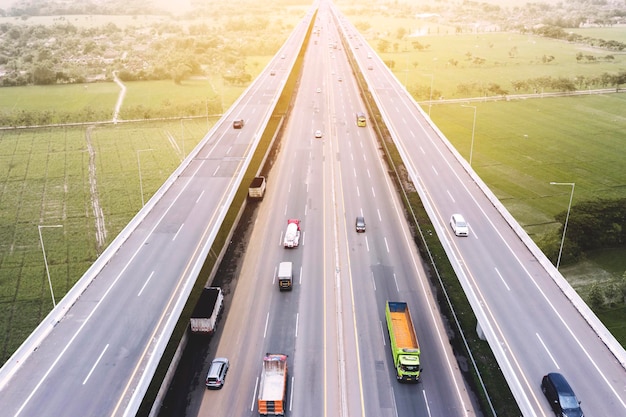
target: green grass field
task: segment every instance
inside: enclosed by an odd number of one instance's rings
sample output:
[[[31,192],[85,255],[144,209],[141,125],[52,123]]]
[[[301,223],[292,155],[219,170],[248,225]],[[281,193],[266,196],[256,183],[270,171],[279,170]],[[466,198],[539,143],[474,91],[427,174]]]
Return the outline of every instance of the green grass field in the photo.
[[[623,111],[626,107],[626,94],[611,94],[503,102],[473,102],[477,113],[472,163],[473,167],[531,236],[545,233],[547,229],[559,227],[554,221],[554,215],[567,209],[571,188],[550,185],[550,181],[576,183],[573,203],[600,198],[626,198],[626,174],[623,151],[626,138],[626,118]],[[465,158],[469,160],[474,110],[455,104],[442,104],[431,107],[431,118]]]
[[[532,93],[532,90],[516,91],[511,83],[542,77],[558,78],[563,77],[574,80],[578,77],[591,78],[606,73],[615,74],[626,69],[626,56],[622,54],[596,49],[583,45],[528,35],[509,33],[490,33],[474,35],[432,35],[415,37],[405,40],[397,40],[390,36],[385,38],[398,45],[398,51],[378,52],[382,59],[387,62],[394,62],[393,71],[399,81],[408,86],[429,90],[432,76],[433,98],[457,98],[468,96],[457,89],[460,84],[473,84],[486,87],[491,83],[497,84],[509,94]],[[592,63],[576,60],[576,55],[581,52],[586,55],[593,55],[598,59]],[[410,43],[415,40],[428,48],[422,51],[415,51]],[[378,39],[372,38],[367,41],[377,50]],[[543,56],[554,56],[553,60],[547,63],[543,62]],[[473,60],[478,57],[486,61],[477,65]],[[613,55],[614,59],[609,61],[604,60],[607,55]],[[427,99],[427,95],[419,99]]]
[[[52,305],[38,233],[38,226],[63,226],[59,228],[41,228],[55,297],[58,302],[91,265],[103,249],[96,246],[96,230],[88,174],[89,158],[86,141],[86,128],[61,128],[0,131],[0,332],[2,339],[0,346],[0,361],[4,362],[51,309]],[[176,167],[180,165],[183,148],[187,154],[208,131],[207,119],[201,118],[191,120],[111,125],[95,127],[91,132],[91,142],[95,151],[98,193],[106,224],[107,233],[106,244],[110,243],[141,207],[138,157],[140,159],[145,201],[157,190]],[[209,121],[211,127],[215,119]]]
[[[43,86],[5,87],[1,88],[0,101],[0,113],[19,110],[40,111],[60,110],[68,112],[77,112],[89,107],[98,111],[104,111],[112,113],[120,90],[115,83],[93,83],[86,84]]]

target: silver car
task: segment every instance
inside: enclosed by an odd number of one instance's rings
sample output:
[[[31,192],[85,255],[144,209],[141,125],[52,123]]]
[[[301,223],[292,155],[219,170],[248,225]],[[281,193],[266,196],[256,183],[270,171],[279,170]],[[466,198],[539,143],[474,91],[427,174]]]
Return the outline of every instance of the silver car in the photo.
[[[229,366],[229,362],[227,358],[215,358],[210,365],[208,373],[206,379],[206,387],[209,389],[221,389],[223,386]]]

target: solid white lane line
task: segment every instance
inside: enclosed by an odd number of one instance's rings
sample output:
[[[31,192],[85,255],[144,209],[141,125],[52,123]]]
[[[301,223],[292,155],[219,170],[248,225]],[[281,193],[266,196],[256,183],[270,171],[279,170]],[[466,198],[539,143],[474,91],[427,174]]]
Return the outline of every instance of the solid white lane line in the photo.
[[[428,416],[432,416],[428,401],[427,397],[426,392],[425,390],[422,390],[424,399],[428,414]]]
[[[296,319],[295,334],[295,338],[299,337],[298,336],[299,317],[299,313],[296,314]]]
[[[182,223],[179,228],[175,234],[172,239],[172,241],[175,241],[177,237],[182,229],[184,225],[184,223]]]
[[[500,278],[508,291],[510,291],[510,287],[509,287],[497,268],[494,268],[496,273],[497,273]]]
[[[556,361],[554,357],[550,352],[547,347],[538,333],[536,333],[536,336],[546,352],[554,364],[556,368],[560,370],[560,367]]]
[[[268,311],[266,318],[265,326],[264,331],[264,339],[266,338],[268,326],[269,320],[269,313]]]
[[[109,344],[107,344],[101,353],[92,367],[88,374],[85,378],[82,383],[84,386],[92,374],[98,364],[102,358],[109,346]]]
[[[257,392],[259,383],[259,378],[257,375],[256,379],[254,393],[253,393],[251,405],[250,410],[251,412],[254,411],[254,408],[256,401]]]
[[[142,293],[144,289],[145,289],[153,275],[154,275],[155,271],[153,270],[150,274],[148,278],[142,287],[137,295],[138,297],[141,296]]]
[[[294,387],[294,378],[292,375],[291,390],[291,391],[289,403],[289,407],[290,413],[292,410],[293,399]]]

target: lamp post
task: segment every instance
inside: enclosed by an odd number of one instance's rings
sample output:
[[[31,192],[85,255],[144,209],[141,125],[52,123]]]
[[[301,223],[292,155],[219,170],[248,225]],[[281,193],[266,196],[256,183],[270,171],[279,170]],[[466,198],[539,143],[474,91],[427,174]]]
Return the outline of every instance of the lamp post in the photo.
[[[184,159],[186,155],[185,154],[185,138],[184,131],[183,118],[181,118],[180,121],[181,127],[182,145],[182,150],[183,158],[181,159]]]
[[[137,150],[137,158],[139,175],[140,189],[141,196],[142,206],[143,207],[145,203],[144,202],[143,190],[142,179],[141,169],[140,160],[140,153],[142,152],[151,151],[154,149],[145,149],[141,150]],[[182,118],[181,121],[182,123]]]
[[[473,108],[474,112],[473,122],[472,133],[470,150],[469,163],[471,167],[472,162],[475,133],[476,120],[477,112],[477,108],[476,106],[464,105],[460,105],[463,107],[469,108]]]
[[[429,119],[431,114],[432,100],[432,95],[433,89],[434,75],[432,74],[422,74],[422,75],[431,77],[430,89],[429,102],[429,109],[428,113]]]
[[[38,225],[38,229],[41,247],[42,249],[46,272],[51,294],[53,305],[53,307],[56,307],[56,303],[51,282],[51,281],[47,259],[41,231],[42,228],[60,228],[64,225]]]
[[[571,192],[566,219],[564,225],[563,233],[556,266],[557,270],[558,270],[560,263],[564,241],[565,236],[572,203],[575,185],[575,183],[568,183],[550,182],[550,185],[563,185],[572,187]]]

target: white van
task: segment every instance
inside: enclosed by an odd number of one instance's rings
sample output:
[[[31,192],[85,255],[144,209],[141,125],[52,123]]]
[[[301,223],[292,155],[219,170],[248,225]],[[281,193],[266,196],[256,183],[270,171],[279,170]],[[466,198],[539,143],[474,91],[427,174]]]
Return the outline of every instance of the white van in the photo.
[[[450,221],[450,225],[453,231],[456,236],[468,236],[469,232],[469,228],[467,223],[461,214],[452,214]]]
[[[278,269],[278,286],[281,291],[286,290],[292,290],[293,273],[292,262],[280,262]]]

